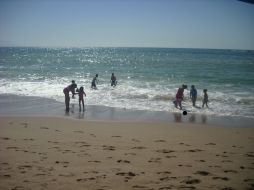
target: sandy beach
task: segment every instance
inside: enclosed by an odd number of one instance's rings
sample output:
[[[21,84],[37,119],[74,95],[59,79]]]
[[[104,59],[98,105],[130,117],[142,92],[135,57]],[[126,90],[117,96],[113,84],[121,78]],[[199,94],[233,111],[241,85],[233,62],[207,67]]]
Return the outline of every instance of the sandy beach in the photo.
[[[87,189],[91,190],[122,189],[160,190],[173,189],[254,189],[254,128],[233,128],[193,124],[178,123],[120,122],[87,121],[68,118],[54,117],[0,117],[0,189],[11,189],[15,190],[26,189]]]

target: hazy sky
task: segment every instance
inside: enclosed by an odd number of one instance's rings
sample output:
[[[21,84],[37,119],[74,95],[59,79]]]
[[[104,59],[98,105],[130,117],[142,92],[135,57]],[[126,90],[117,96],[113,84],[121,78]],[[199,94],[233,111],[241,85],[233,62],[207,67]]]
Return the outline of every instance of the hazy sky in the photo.
[[[254,50],[254,4],[250,4],[235,0],[0,0],[0,46],[16,46],[71,47],[99,47],[103,46],[126,47],[160,47],[193,48],[205,48],[250,49]]]

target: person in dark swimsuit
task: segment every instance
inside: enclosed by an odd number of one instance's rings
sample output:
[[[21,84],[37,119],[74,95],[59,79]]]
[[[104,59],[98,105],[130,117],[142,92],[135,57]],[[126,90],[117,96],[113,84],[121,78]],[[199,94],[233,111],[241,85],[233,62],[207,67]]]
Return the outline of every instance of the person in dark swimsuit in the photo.
[[[111,78],[111,86],[114,86],[115,87],[117,83],[116,77],[115,77],[114,73],[112,73]]]
[[[197,91],[194,85],[192,85],[191,88],[190,93],[190,97],[193,104],[193,106],[197,106],[195,105],[197,98]]]
[[[207,108],[209,108],[208,105],[208,98],[207,89],[204,89],[203,91],[204,95],[202,108],[204,108],[204,106],[205,104]]]
[[[77,84],[75,84],[75,81],[72,81],[72,84],[68,86],[63,89],[63,92],[65,96],[65,100],[66,112],[69,112],[70,108],[69,107],[70,101],[70,97],[69,92],[72,92],[72,97],[74,97],[75,93],[75,88],[77,88]]]
[[[98,84],[98,80],[97,77],[98,79],[98,74],[96,74],[92,81],[91,86],[92,89],[97,89],[96,84]]]

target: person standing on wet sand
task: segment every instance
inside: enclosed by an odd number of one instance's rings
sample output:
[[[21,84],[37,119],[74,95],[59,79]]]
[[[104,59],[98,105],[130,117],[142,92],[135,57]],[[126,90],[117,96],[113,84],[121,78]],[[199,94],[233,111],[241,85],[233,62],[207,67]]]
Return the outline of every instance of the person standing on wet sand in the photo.
[[[77,85],[74,80],[73,80],[71,85],[68,86],[63,89],[63,92],[65,96],[65,100],[66,112],[69,112],[70,108],[69,107],[70,101],[70,97],[69,92],[72,92],[72,96],[74,99],[75,89],[76,87],[77,89]]]
[[[84,96],[86,96],[86,93],[84,91],[84,87],[79,87],[81,88],[76,91],[78,91],[79,99],[79,112],[81,112],[81,102],[83,107],[83,113],[85,111],[84,106]]]
[[[176,98],[173,102],[176,108],[178,107],[178,104],[179,106],[182,111],[182,102],[184,95],[184,89],[188,88],[187,87],[187,86],[183,84],[182,87],[179,88],[176,94]]]
[[[196,106],[195,103],[196,103],[197,95],[197,91],[194,85],[192,85],[191,88],[190,93],[190,97],[194,107]]]
[[[205,104],[207,108],[209,108],[208,105],[208,98],[207,89],[204,89],[203,91],[204,95],[202,108],[204,108],[204,106]]]

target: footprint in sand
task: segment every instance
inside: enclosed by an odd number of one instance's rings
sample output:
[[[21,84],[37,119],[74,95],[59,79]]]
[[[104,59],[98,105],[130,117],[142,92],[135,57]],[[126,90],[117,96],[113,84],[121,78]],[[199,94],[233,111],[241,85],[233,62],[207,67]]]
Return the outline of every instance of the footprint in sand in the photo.
[[[202,181],[198,179],[188,179],[183,181],[180,183],[191,184],[198,184]]]
[[[192,186],[188,186],[182,185],[175,188],[178,189],[196,189],[196,187]]]
[[[222,163],[232,163],[234,161],[228,160],[222,160]]]
[[[7,179],[11,178],[11,175],[7,174],[3,174],[5,175],[0,175],[0,179]]]
[[[225,170],[224,173],[236,173],[234,174],[239,173],[237,171],[233,170]]]
[[[93,160],[95,161],[87,161],[90,163],[101,163],[101,161]]]
[[[116,175],[125,177],[125,182],[129,182],[127,181],[130,180],[137,175],[138,174],[136,174],[132,172],[120,172],[116,173]]]
[[[241,149],[245,147],[233,145],[232,147],[234,148],[238,148]]]
[[[7,166],[10,164],[6,162],[2,162],[4,163],[0,163],[0,165]]]
[[[171,177],[165,176],[167,177],[162,177],[158,179],[161,181],[167,181],[171,180]]]
[[[54,141],[48,141],[48,143],[57,144],[61,143],[60,142]]]
[[[209,143],[205,145],[212,145],[213,146],[217,144],[214,143]]]
[[[148,187],[146,186],[135,185],[133,186],[132,187],[132,188],[137,189],[148,189]]]
[[[22,140],[27,141],[34,141],[34,139],[32,138],[25,138]]]
[[[156,152],[161,153],[167,154],[168,153],[172,153],[176,151],[172,150],[162,149],[160,150],[156,150]]]
[[[6,137],[1,137],[2,140],[10,140],[10,138]]]
[[[244,179],[244,182],[249,182],[254,183],[254,178],[252,179]]]
[[[73,143],[81,148],[84,147],[89,147],[92,146],[87,143],[88,142],[83,141],[78,141]]]
[[[101,146],[103,147],[103,150],[109,150],[114,151],[115,149],[115,147],[113,146],[105,145]]]
[[[163,140],[156,140],[153,142],[160,142],[165,143],[167,141]]]
[[[212,168],[223,168],[221,166],[217,165],[212,165],[211,167],[211,165],[207,167]]]
[[[117,160],[118,163],[130,163],[130,161],[126,160]]]
[[[182,143],[178,143],[181,145],[190,146],[192,145],[186,144],[181,142]]]
[[[161,160],[163,159],[159,158],[152,158],[147,162],[152,163],[161,163]]]
[[[169,190],[173,189],[172,186],[165,186],[167,187],[162,187],[157,190]]]
[[[15,186],[15,187],[10,190],[25,190],[26,188],[22,186]]]
[[[162,175],[160,174],[164,175],[168,175],[172,173],[169,171],[163,171],[161,172],[157,172],[158,175]]]
[[[113,138],[121,138],[121,136],[110,136]]]
[[[194,160],[197,162],[203,162],[203,163],[207,161],[203,160]]]
[[[210,175],[210,173],[206,171],[197,171],[193,174],[201,175],[202,176],[206,176]]]
[[[225,187],[221,189],[219,190],[236,190],[233,188],[229,187]]]
[[[116,173],[116,175],[123,176],[128,176],[133,177],[137,175],[138,174],[136,174],[132,172],[120,172]]]
[[[100,172],[96,171],[91,171],[87,172],[87,171],[82,173],[87,174],[98,174]]]
[[[190,165],[184,165],[180,164],[177,166],[182,167],[193,167]]]
[[[165,156],[165,158],[171,159],[172,158],[177,158],[177,156]]]
[[[71,150],[66,149],[68,150],[63,150],[62,152],[63,154],[70,153],[77,153]]]
[[[140,146],[131,148],[132,149],[138,149],[139,150],[146,149],[146,147]]]
[[[83,182],[96,180],[96,178],[94,177],[91,177],[87,178],[81,178],[75,180],[78,182]]]
[[[26,170],[30,170],[28,171],[32,170],[33,166],[29,165],[22,165],[17,167],[19,168],[17,169],[24,171],[21,173],[26,173],[25,169]]]
[[[64,167],[66,168],[67,166],[68,168],[69,162],[67,161],[55,161],[56,164],[60,164]]]
[[[247,157],[249,157],[254,158],[254,153],[252,152],[248,152],[244,155]]]
[[[79,133],[83,134],[85,132],[81,131],[72,131],[75,133]]]
[[[187,152],[200,152],[205,150],[197,149],[189,149],[191,150],[187,150]]]
[[[39,128],[42,129],[48,130],[50,128],[43,126]]]
[[[43,176],[47,175],[43,173],[39,173],[34,175],[35,177],[39,176]]]
[[[125,156],[129,155],[134,156],[138,154],[134,153],[126,153],[123,155],[127,155]]]
[[[65,173],[63,174],[59,174],[60,177],[74,177],[76,175],[72,173]]]
[[[230,179],[227,177],[221,177],[215,176],[217,177],[214,177],[211,179],[218,180],[228,181]]]

